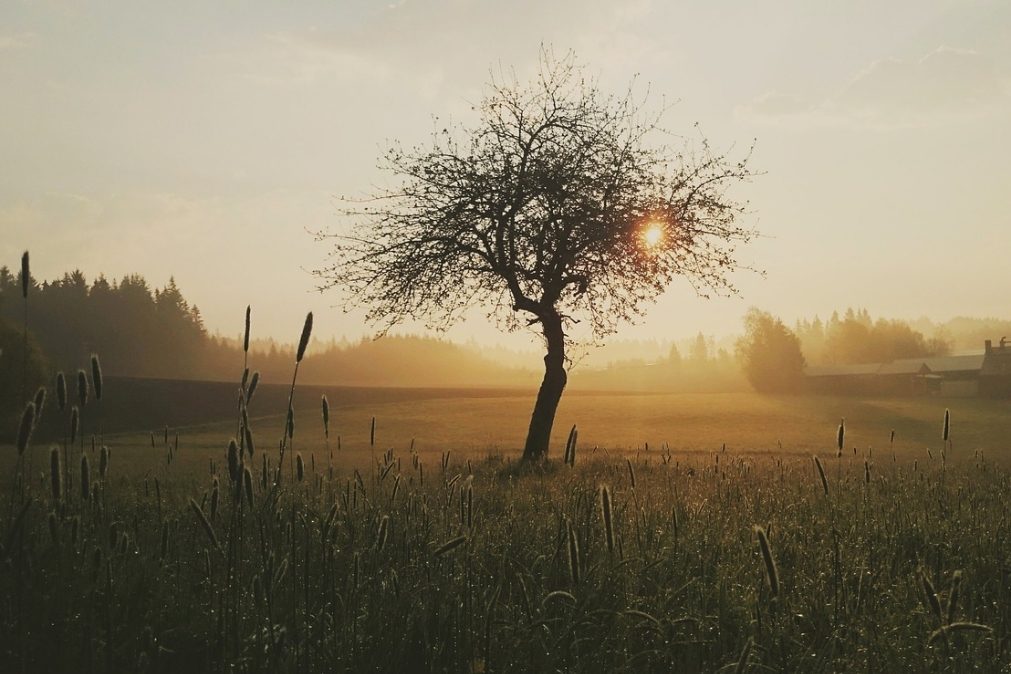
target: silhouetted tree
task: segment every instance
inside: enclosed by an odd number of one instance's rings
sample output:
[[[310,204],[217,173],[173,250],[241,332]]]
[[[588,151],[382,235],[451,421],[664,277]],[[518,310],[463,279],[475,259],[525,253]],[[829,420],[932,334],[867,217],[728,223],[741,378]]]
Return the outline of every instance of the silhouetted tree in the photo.
[[[782,321],[768,313],[753,308],[744,316],[745,334],[737,343],[737,353],[746,376],[757,392],[787,392],[799,390],[803,382],[805,363],[797,336],[784,325]]]
[[[198,375],[198,354],[207,348],[209,341],[198,313],[191,310],[173,280],[165,288],[152,291],[147,282],[139,275],[126,276],[117,285],[100,276],[90,286],[81,271],[75,270],[52,282],[33,283],[31,292],[32,310],[31,333],[49,362],[57,368],[72,372],[88,363],[92,352],[101,353],[106,373],[139,376],[184,377]],[[20,299],[20,274],[17,278],[5,268],[0,268],[0,318],[13,326],[18,320],[16,299]]]
[[[586,321],[596,338],[612,333],[621,322],[635,318],[676,276],[686,277],[700,294],[734,291],[727,273],[738,267],[734,247],[754,234],[734,224],[743,207],[725,197],[728,186],[751,176],[745,159],[735,163],[706,144],[674,150],[653,141],[664,136],[657,116],[646,117],[630,92],[622,97],[606,96],[570,57],[558,60],[543,56],[539,76],[527,84],[493,78],[484,99],[475,107],[480,120],[476,126],[447,128],[434,134],[430,145],[406,149],[395,143],[385,156],[385,168],[400,179],[398,185],[344,211],[355,223],[349,235],[336,237],[332,264],[317,271],[323,289],[341,287],[350,291],[350,303],[369,307],[369,318],[388,327],[404,319],[422,319],[432,327],[445,328],[472,307],[481,306],[512,329],[524,323],[538,330],[546,343],[545,372],[534,407],[524,449],[524,459],[543,458],[547,453],[556,409],[567,381],[567,328],[577,321]]]

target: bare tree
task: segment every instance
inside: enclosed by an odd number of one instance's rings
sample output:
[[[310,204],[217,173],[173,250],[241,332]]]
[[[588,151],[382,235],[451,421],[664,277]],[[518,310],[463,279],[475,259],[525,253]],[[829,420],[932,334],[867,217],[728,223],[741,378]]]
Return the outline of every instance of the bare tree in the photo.
[[[694,144],[678,139],[678,150],[666,144],[674,138],[659,126],[663,110],[647,117],[631,89],[621,97],[603,94],[570,54],[560,60],[544,54],[538,78],[524,85],[512,77],[493,77],[484,98],[475,108],[480,120],[476,126],[445,128],[434,133],[429,145],[406,148],[394,143],[380,166],[397,178],[395,188],[380,191],[342,211],[353,223],[348,235],[319,234],[335,241],[330,264],[316,271],[321,290],[337,287],[349,292],[350,304],[368,307],[368,319],[387,328],[405,319],[421,320],[433,328],[445,328],[478,305],[511,330],[526,324],[540,331],[546,345],[545,374],[536,400],[523,453],[525,459],[545,458],[556,410],[567,381],[567,329],[574,323],[587,320],[595,339],[614,332],[620,323],[636,318],[678,276],[686,278],[701,296],[736,292],[727,274],[739,266],[734,249],[755,234],[735,224],[744,207],[725,197],[726,188],[751,176],[746,160],[731,161],[726,154],[714,153],[703,137]]]

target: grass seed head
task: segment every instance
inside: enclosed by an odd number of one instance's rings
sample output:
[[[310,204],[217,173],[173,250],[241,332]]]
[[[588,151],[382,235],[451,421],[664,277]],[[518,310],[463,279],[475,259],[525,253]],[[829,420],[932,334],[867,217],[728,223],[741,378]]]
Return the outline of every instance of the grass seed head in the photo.
[[[819,457],[815,456],[814,455],[813,459],[818,472],[825,496],[829,496],[829,488],[827,479],[823,465]]]
[[[245,312],[245,323],[243,345],[243,351],[247,353],[249,349],[251,316],[251,306],[248,304]]]
[[[245,467],[243,471],[243,486],[249,507],[252,508],[253,504],[253,497],[252,476],[249,468]]]
[[[322,414],[325,437],[328,438],[329,436],[329,405],[327,397],[324,393],[321,398]]]
[[[767,579],[772,597],[778,597],[780,590],[780,583],[778,571],[767,535],[763,527],[755,525],[754,530],[757,536],[761,553],[764,561]]]
[[[35,420],[36,425],[41,417],[44,407],[47,395],[47,391],[45,386],[40,386],[36,393],[33,401],[36,407]]]
[[[577,434],[577,426],[574,424],[570,430],[566,441],[565,450],[563,461],[566,465],[574,466],[576,438]]]
[[[25,300],[28,296],[30,276],[29,251],[24,251],[21,260],[21,275],[22,295]]]
[[[249,456],[252,457],[254,453],[254,444],[253,437],[251,429],[248,426],[244,428],[244,434],[246,450]]]
[[[246,392],[246,404],[248,405],[251,401],[257,388],[259,382],[260,376],[259,371],[255,371],[252,375],[248,388]]]
[[[89,387],[86,373],[83,369],[79,369],[77,373],[77,389],[79,406],[83,409],[87,404],[89,396]]]
[[[306,317],[300,339],[296,356],[296,363],[301,362],[305,354],[306,349],[308,345],[313,325],[313,316],[312,312],[309,312]]]
[[[101,400],[103,391],[103,378],[102,371],[98,355],[93,353],[91,356],[92,382],[96,400]]]
[[[65,376],[63,372],[59,371],[56,376],[56,383],[58,410],[62,411],[66,408],[67,400],[67,388]]]
[[[36,407],[34,402],[29,402],[23,411],[19,425],[16,443],[18,455],[22,455],[29,445],[32,432],[34,430],[36,411]]]

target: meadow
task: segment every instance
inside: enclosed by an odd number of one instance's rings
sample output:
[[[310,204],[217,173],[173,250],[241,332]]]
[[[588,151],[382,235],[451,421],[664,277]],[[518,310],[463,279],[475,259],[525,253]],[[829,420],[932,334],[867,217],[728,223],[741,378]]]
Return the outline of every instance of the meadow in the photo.
[[[951,435],[953,461],[984,448],[992,461],[1011,460],[1011,405],[1008,401],[972,398],[867,398],[793,395],[773,396],[749,393],[621,393],[574,389],[566,392],[560,405],[553,433],[554,456],[558,459],[572,425],[578,425],[581,454],[651,452],[667,447],[679,453],[705,453],[725,449],[734,454],[811,454],[835,449],[837,425],[845,417],[847,450],[894,452],[898,458],[926,458],[926,449],[939,450],[944,409],[950,409],[955,422]],[[367,468],[374,449],[413,449],[421,455],[439,457],[444,451],[475,460],[497,457],[507,461],[519,457],[535,392],[528,389],[488,389],[300,386],[295,389],[293,447],[307,456],[325,460],[332,451],[334,465],[344,468]],[[106,377],[106,390],[100,405],[93,400],[82,410],[80,439],[90,448],[92,436],[114,450],[125,476],[152,470],[151,434],[162,448],[165,434],[182,449],[174,458],[173,470],[183,472],[190,465],[203,472],[208,457],[221,456],[236,431],[236,385],[231,383]],[[247,412],[257,445],[275,450],[284,430],[289,386],[260,383]],[[36,424],[33,465],[45,465],[51,444],[61,444],[69,427],[69,413],[50,410]],[[329,402],[330,452],[326,450],[320,406],[324,394]],[[16,426],[0,440],[0,448],[12,448]],[[13,462],[15,451],[0,450],[0,465]],[[371,421],[377,420],[373,445]]]
[[[131,387],[151,384],[108,379],[102,405],[89,401],[72,448],[43,426],[23,454],[6,446],[0,588],[0,671],[56,672],[579,671],[873,672],[1006,671],[1011,665],[1011,588],[1007,401],[772,397],[744,394],[670,395],[567,392],[556,421],[555,448],[548,465],[526,466],[517,463],[532,392],[297,387],[291,426],[275,405],[286,394],[265,387],[246,405],[251,452],[231,385],[220,385],[228,415],[185,386],[180,394],[144,397]],[[143,425],[116,419],[117,395]],[[951,410],[950,443],[941,441],[945,409]],[[42,417],[67,418],[50,399]],[[321,400],[324,392],[330,402],[325,436]]]

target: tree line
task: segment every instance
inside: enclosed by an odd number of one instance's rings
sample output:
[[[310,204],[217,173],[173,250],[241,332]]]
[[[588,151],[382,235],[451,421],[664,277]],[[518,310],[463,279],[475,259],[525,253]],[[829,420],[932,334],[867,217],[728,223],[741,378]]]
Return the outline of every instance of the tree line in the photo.
[[[25,395],[33,395],[38,386],[51,384],[57,370],[70,374],[87,367],[92,353],[99,353],[106,375],[148,378],[234,380],[242,373],[242,341],[208,333],[199,308],[187,301],[173,278],[163,287],[155,287],[137,273],[112,281],[101,275],[90,282],[79,269],[47,282],[30,277],[28,288],[29,325],[27,383],[23,369],[24,333],[24,302],[20,273],[0,266],[0,410],[20,410]],[[499,365],[475,351],[444,340],[425,337],[389,335],[380,340],[315,342],[307,358],[304,381],[317,384],[466,386],[530,385],[532,372]],[[254,342],[249,363],[265,383],[286,381],[295,357],[294,345],[262,340]]]
[[[785,392],[802,390],[804,383],[804,372],[807,365],[876,363],[909,358],[926,358],[948,355],[952,349],[952,341],[938,336],[928,337],[905,321],[881,318],[873,319],[867,310],[850,308],[841,317],[837,311],[825,322],[818,318],[798,320],[792,330],[772,314],[756,309],[750,310],[744,319],[745,331],[737,345],[737,352],[743,371],[754,388],[766,392]]]
[[[929,357],[947,355],[952,350],[952,341],[941,336],[929,337],[905,321],[879,318],[874,320],[867,310],[848,308],[841,317],[838,312],[833,312],[828,320],[823,323],[817,316],[812,320],[803,319],[796,322],[794,331],[801,343],[802,350],[810,362],[818,364],[842,364],[882,362],[905,358]]]
[[[162,288],[152,288],[140,274],[131,274],[113,282],[101,275],[89,283],[82,271],[74,270],[53,281],[38,282],[34,277],[29,280],[29,331],[49,366],[55,369],[74,371],[88,362],[92,352],[100,352],[107,372],[147,377],[191,377],[198,374],[204,352],[211,345],[198,307],[187,302],[173,279]],[[21,330],[22,319],[21,276],[2,266],[0,270],[0,318],[9,330]]]
[[[159,289],[135,273],[114,281],[100,275],[91,282],[77,270],[49,282],[29,278],[29,324],[27,386],[22,368],[24,306],[20,274],[0,266],[0,404],[4,410],[18,409],[39,385],[50,384],[57,370],[71,374],[87,366],[91,353],[100,353],[107,375],[150,378],[234,380],[242,366],[242,341],[208,333],[199,308],[188,302],[173,279]],[[929,357],[948,354],[962,332],[945,333],[944,326],[966,326],[975,334],[997,335],[1006,324],[989,319],[954,318],[929,337],[906,321],[872,318],[866,309],[850,309],[826,319],[799,319],[792,329],[767,311],[751,310],[744,319],[744,334],[733,349],[718,346],[713,338],[700,334],[678,347],[672,342],[664,358],[623,359],[603,369],[589,368],[578,372],[573,383],[582,388],[620,388],[694,391],[739,389],[742,373],[757,391],[801,391],[807,365],[883,362],[901,358]],[[529,386],[537,376],[532,370],[498,363],[495,357],[445,340],[416,336],[387,335],[380,340],[314,342],[304,373],[305,383],[362,385],[495,386]],[[289,376],[295,346],[266,339],[253,341],[250,364],[264,382],[284,382]]]

